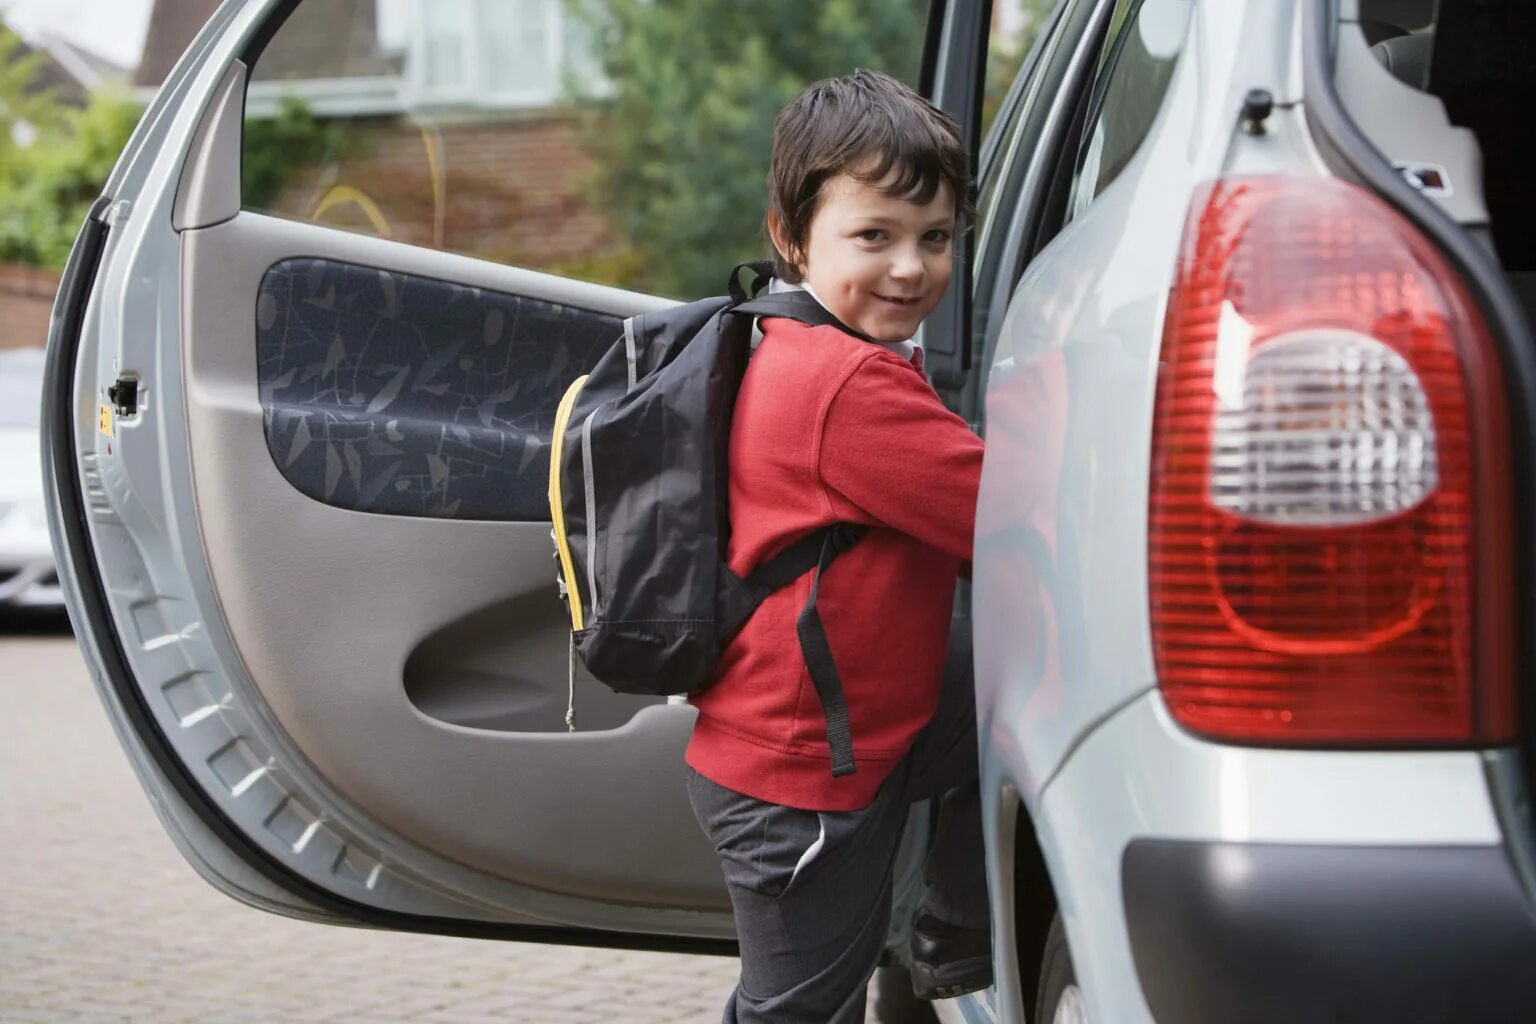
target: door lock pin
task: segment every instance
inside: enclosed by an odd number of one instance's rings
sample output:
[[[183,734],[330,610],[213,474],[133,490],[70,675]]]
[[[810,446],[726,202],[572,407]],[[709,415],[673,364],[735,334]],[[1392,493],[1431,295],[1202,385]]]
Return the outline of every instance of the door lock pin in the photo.
[[[1264,89],[1252,89],[1245,95],[1241,114],[1242,128],[1245,133],[1256,136],[1266,134],[1266,123],[1273,111],[1274,101],[1271,93]]]

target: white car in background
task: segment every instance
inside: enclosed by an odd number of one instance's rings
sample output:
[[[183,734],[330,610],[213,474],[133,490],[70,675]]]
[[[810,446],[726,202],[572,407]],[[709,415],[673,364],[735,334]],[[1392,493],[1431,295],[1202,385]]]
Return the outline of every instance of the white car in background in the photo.
[[[0,350],[0,613],[15,609],[63,610],[63,595],[57,579],[44,502],[40,453],[39,418],[45,353],[42,348]]]

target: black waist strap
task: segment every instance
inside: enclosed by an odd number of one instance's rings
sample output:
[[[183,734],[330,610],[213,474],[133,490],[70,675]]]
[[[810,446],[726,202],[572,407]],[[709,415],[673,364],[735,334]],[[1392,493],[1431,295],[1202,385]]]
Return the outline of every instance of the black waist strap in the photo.
[[[834,560],[861,540],[869,528],[856,524],[841,523],[812,533],[758,567],[744,582],[757,602],[796,579],[814,566],[815,571],[810,594],[797,619],[796,628],[802,654],[824,712],[833,776],[839,777],[856,772],[845,693],[817,606],[820,578]]]

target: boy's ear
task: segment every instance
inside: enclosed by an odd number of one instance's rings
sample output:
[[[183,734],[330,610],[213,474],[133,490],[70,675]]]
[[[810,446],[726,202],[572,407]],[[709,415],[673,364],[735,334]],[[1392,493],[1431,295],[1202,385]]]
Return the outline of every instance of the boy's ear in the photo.
[[[770,209],[767,215],[766,222],[770,240],[776,251],[784,260],[799,268],[800,261],[799,256],[788,243],[787,236],[782,223],[775,210]]]

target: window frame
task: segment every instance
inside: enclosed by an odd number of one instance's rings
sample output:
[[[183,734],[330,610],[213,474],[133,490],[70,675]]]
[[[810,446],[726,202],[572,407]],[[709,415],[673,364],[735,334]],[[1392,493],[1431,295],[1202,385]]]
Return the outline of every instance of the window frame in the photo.
[[[407,108],[418,109],[436,106],[514,108],[535,108],[553,106],[560,99],[561,85],[567,68],[565,10],[560,0],[536,0],[546,11],[544,51],[549,60],[550,71],[548,88],[492,90],[488,84],[490,38],[488,33],[477,29],[485,24],[484,13],[487,6],[504,0],[460,0],[468,11],[466,38],[462,39],[465,72],[459,85],[433,85],[427,81],[428,5],[424,3],[413,5],[412,27],[407,44],[406,72],[403,78],[403,99]]]
[[[1148,0],[1119,0],[1126,14],[1116,27],[1114,37],[1107,42],[1094,82],[1074,160],[1064,223],[1069,223],[1081,214],[1119,177],[1119,173],[1102,185],[1095,182],[1095,191],[1089,196],[1080,193],[1084,160],[1092,139],[1091,128],[1097,126],[1102,118],[1111,80],[1120,66],[1127,42],[1137,27]],[[1166,84],[1163,95],[1159,98],[1150,120],[1127,160],[1127,165],[1144,143],[1163,108],[1167,90]],[[1176,66],[1184,51],[1182,42],[1171,63]],[[1185,27],[1186,42],[1193,9],[1192,3]]]

